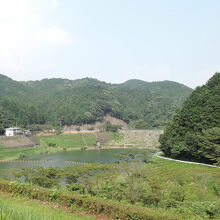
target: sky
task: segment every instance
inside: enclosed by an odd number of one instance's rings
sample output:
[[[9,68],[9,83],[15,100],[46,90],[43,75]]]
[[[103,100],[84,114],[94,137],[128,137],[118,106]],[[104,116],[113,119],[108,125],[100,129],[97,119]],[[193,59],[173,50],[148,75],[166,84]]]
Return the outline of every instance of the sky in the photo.
[[[150,82],[168,80],[180,82],[192,88],[204,84],[215,72],[220,71],[220,0],[214,0],[94,0],[0,0],[0,73],[8,76],[16,80],[39,80],[45,78],[62,78],[75,79],[90,77],[112,83],[121,83],[131,79],[138,79]]]

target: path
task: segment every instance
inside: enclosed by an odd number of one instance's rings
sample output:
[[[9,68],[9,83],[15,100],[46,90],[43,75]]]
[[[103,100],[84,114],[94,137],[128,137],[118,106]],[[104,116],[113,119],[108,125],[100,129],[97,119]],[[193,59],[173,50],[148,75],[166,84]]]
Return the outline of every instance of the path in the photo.
[[[162,156],[158,155],[162,153],[163,152],[157,152],[155,155],[160,158],[163,159],[169,160],[177,162],[185,163],[192,164],[201,165],[211,167],[220,168],[219,166],[211,165],[202,163],[194,162],[187,161],[179,160],[174,159]]]

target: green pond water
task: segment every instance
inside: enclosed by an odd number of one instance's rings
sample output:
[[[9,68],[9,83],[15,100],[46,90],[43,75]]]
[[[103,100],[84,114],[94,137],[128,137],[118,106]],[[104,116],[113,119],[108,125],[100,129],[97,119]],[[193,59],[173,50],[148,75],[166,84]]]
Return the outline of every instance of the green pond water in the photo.
[[[90,163],[96,162],[100,163],[107,164],[113,163],[118,161],[118,157],[116,156],[120,154],[120,153],[124,153],[129,150],[127,149],[103,149],[99,150],[88,150],[86,151],[82,150],[61,152],[49,154],[45,154],[35,155],[27,157],[24,158],[25,162],[18,162],[0,163],[0,169],[20,168],[29,166],[56,167],[62,167],[74,165],[74,164],[69,163],[65,163],[65,161],[83,162]],[[149,153],[149,157],[150,157],[154,154],[150,153]]]

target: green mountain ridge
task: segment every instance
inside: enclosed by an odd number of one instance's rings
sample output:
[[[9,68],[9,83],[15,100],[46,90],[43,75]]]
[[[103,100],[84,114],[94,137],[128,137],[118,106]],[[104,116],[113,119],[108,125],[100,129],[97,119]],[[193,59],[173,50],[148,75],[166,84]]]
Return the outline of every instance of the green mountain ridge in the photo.
[[[17,81],[0,74],[0,114],[3,118],[0,123],[2,128],[16,122],[21,125],[50,123],[51,124],[58,124],[61,119],[64,125],[90,123],[100,120],[108,113],[115,117],[123,120],[128,123],[133,123],[136,127],[138,123],[140,128],[155,128],[165,126],[168,120],[171,119],[176,109],[180,107],[185,99],[191,94],[192,89],[188,87],[178,83],[170,81],[154,82],[147,82],[140,80],[133,79],[120,84],[113,84],[104,82],[91,78],[86,78],[74,80],[63,79],[59,78],[45,79],[38,81]]]

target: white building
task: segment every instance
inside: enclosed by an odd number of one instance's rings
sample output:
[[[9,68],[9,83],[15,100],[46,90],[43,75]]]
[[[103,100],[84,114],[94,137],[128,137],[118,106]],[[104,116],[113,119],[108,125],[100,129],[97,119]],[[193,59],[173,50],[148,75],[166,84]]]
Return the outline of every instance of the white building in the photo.
[[[12,136],[21,135],[22,133],[22,132],[19,127],[9,127],[11,128],[6,128],[5,131],[5,135],[8,136]]]

